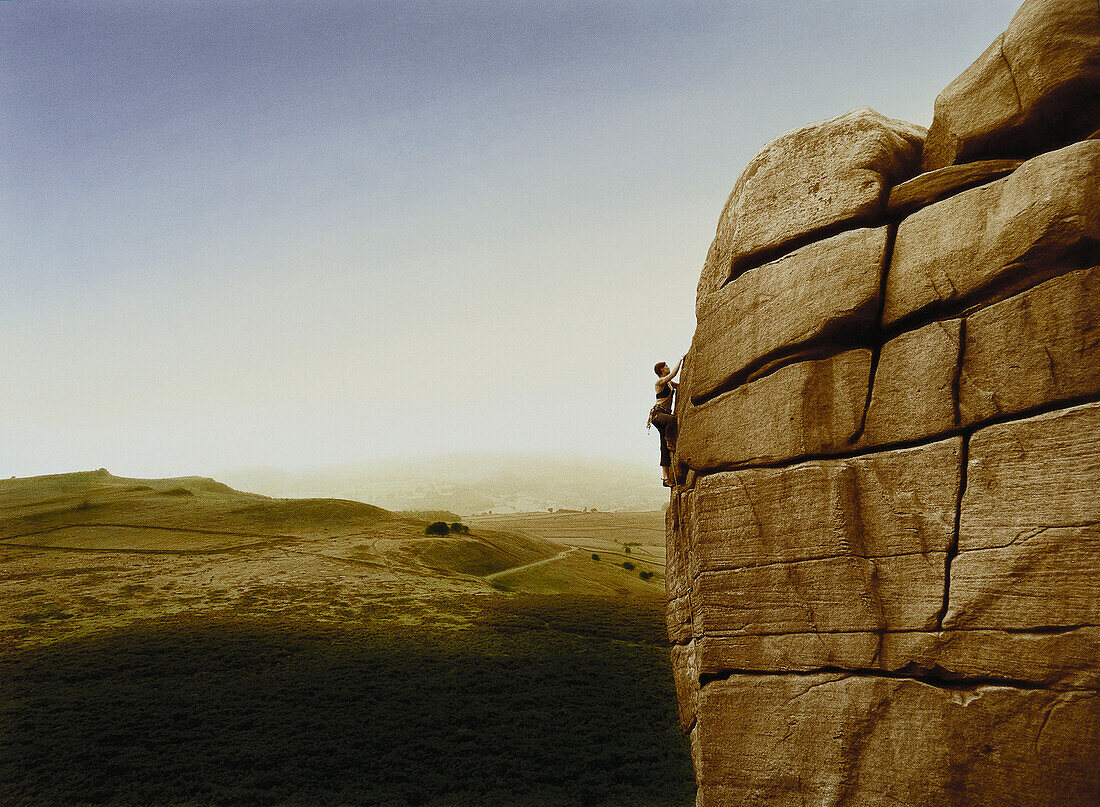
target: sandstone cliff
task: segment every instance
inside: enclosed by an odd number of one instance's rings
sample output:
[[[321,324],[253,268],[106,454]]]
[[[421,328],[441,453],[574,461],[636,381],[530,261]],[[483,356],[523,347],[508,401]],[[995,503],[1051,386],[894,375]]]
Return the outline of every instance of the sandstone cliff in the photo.
[[[1028,0],[990,48],[940,95],[929,131],[863,109],[780,136],[748,164],[725,206],[699,283],[696,334],[685,362],[677,409],[681,431],[674,462],[680,477],[668,511],[668,620],[683,729],[690,732],[701,805],[1094,805],[1100,803],[1100,152],[1100,9],[1095,0]]]

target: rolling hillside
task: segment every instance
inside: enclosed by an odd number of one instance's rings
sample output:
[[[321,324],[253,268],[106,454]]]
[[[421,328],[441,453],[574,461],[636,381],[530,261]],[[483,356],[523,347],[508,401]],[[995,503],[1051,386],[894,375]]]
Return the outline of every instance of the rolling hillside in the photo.
[[[321,619],[373,618],[414,624],[436,619],[461,622],[471,596],[515,592],[659,597],[663,580],[663,544],[652,534],[660,514],[540,514],[472,520],[470,534],[425,535],[425,521],[356,501],[337,499],[282,499],[242,492],[209,478],[140,479],[117,477],[103,470],[0,480],[0,599],[7,603],[0,616],[0,633],[16,641],[43,641],[55,636],[166,614],[224,612],[270,616],[305,608]],[[628,559],[621,544],[639,533],[637,519],[647,520],[645,543]]]
[[[673,807],[691,803],[693,783],[686,741],[678,730],[661,600],[663,548],[655,543],[661,514],[533,514],[467,522],[471,534],[425,535],[426,521],[354,501],[333,499],[277,499],[238,491],[207,478],[127,479],[99,471],[0,481],[0,793],[3,804],[324,804],[525,805],[640,804]]]

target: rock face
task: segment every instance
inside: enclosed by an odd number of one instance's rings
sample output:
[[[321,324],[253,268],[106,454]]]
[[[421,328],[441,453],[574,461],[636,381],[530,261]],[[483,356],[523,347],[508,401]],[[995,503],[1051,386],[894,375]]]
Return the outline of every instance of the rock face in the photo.
[[[1095,180],[1100,170],[1100,140],[1089,140],[1034,157],[1004,179],[965,192],[917,211],[899,223],[886,286],[884,324],[889,326],[933,307],[945,312],[1006,295],[1041,278],[1100,261],[1100,184]]]
[[[743,171],[726,204],[699,283],[699,303],[749,266],[764,263],[779,250],[844,221],[876,219],[884,208],[888,189],[896,181],[917,173],[925,130],[918,126],[887,118],[865,107],[847,114],[784,134],[764,148]]]
[[[985,159],[1027,157],[1085,138],[1100,126],[1100,6],[1091,0],[1027,0],[1001,36],[937,98],[933,122],[923,149],[922,168],[927,171],[954,164]]]
[[[923,153],[926,173],[913,177],[921,130],[864,109],[781,136],[748,165],[725,208],[699,284],[698,325],[681,377],[675,486],[666,519],[668,623],[682,728],[690,734],[700,805],[1039,805],[1083,807],[1100,803],[1100,194],[1100,140],[1088,138],[1100,125],[1100,9],[1095,2],[1029,0],[994,45],[941,95]]]

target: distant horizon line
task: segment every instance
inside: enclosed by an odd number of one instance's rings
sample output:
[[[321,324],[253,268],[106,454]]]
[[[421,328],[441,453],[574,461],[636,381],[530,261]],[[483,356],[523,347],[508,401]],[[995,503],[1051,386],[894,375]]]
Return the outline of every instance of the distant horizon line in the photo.
[[[649,463],[641,460],[627,458],[620,455],[606,455],[583,453],[570,453],[547,450],[513,451],[467,451],[455,450],[435,453],[418,453],[406,455],[389,455],[369,459],[322,463],[316,465],[292,467],[269,464],[242,465],[231,467],[223,467],[221,471],[264,470],[276,470],[296,473],[331,469],[352,468],[377,463],[406,463],[410,464],[442,460],[483,459],[521,459],[538,460],[549,459],[596,463],[607,462],[648,467]]]
[[[152,475],[142,472],[136,474],[112,469],[106,466],[76,468],[29,473],[0,473],[0,479],[26,479],[40,477],[106,471],[113,476],[138,479],[207,478],[216,480],[220,475],[247,472],[276,472],[297,475],[326,471],[360,469],[364,466],[387,463],[406,465],[442,461],[499,459],[545,460],[549,459],[561,462],[590,463],[610,463],[642,469],[650,467],[650,463],[639,460],[627,459],[620,456],[542,451],[497,451],[422,453],[405,456],[388,456],[379,458],[294,467],[269,464],[242,465],[229,467],[222,467],[212,471],[198,471]]]

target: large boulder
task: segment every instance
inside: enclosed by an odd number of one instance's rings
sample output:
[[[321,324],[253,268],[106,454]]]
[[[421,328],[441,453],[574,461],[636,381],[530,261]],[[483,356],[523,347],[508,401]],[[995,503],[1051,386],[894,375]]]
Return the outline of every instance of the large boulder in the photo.
[[[1094,0],[1027,0],[1005,30],[978,59],[940,94],[935,103],[935,114],[924,145],[922,167],[925,171],[982,159],[1028,157],[1084,138],[1100,126],[1100,5]]]
[[[884,324],[891,326],[933,310],[948,311],[1007,295],[1046,277],[1100,262],[1100,140],[1088,140],[1030,159],[1009,176],[929,206],[900,222],[886,285]]]
[[[746,374],[772,359],[828,341],[868,330],[878,315],[881,273],[888,240],[887,227],[854,229],[808,245],[774,261],[749,271],[710,296],[699,322],[693,343],[694,371],[691,394],[697,397],[746,378]]]
[[[678,406],[680,424],[676,455],[679,462],[698,472],[713,471],[746,464],[770,463],[843,450],[858,438],[866,402],[872,359],[871,350],[857,349],[824,358],[802,361],[779,368],[775,372],[695,405]]]
[[[856,227],[881,217],[890,185],[917,172],[925,129],[912,124],[887,118],[864,106],[849,113],[781,135],[754,157],[738,179],[722,213],[698,286],[699,306],[705,305],[705,298],[746,268],[769,261],[831,227]]]
[[[948,154],[942,166],[910,179],[912,132],[865,110],[785,135],[754,158],[730,196],[700,280],[696,330],[681,373],[674,486],[666,522],[668,625],[681,725],[689,734],[702,807],[878,805],[1095,807],[1100,800],[1100,477],[1100,134],[1094,121],[1097,3],[1028,0],[997,45],[941,97],[925,157]]]

